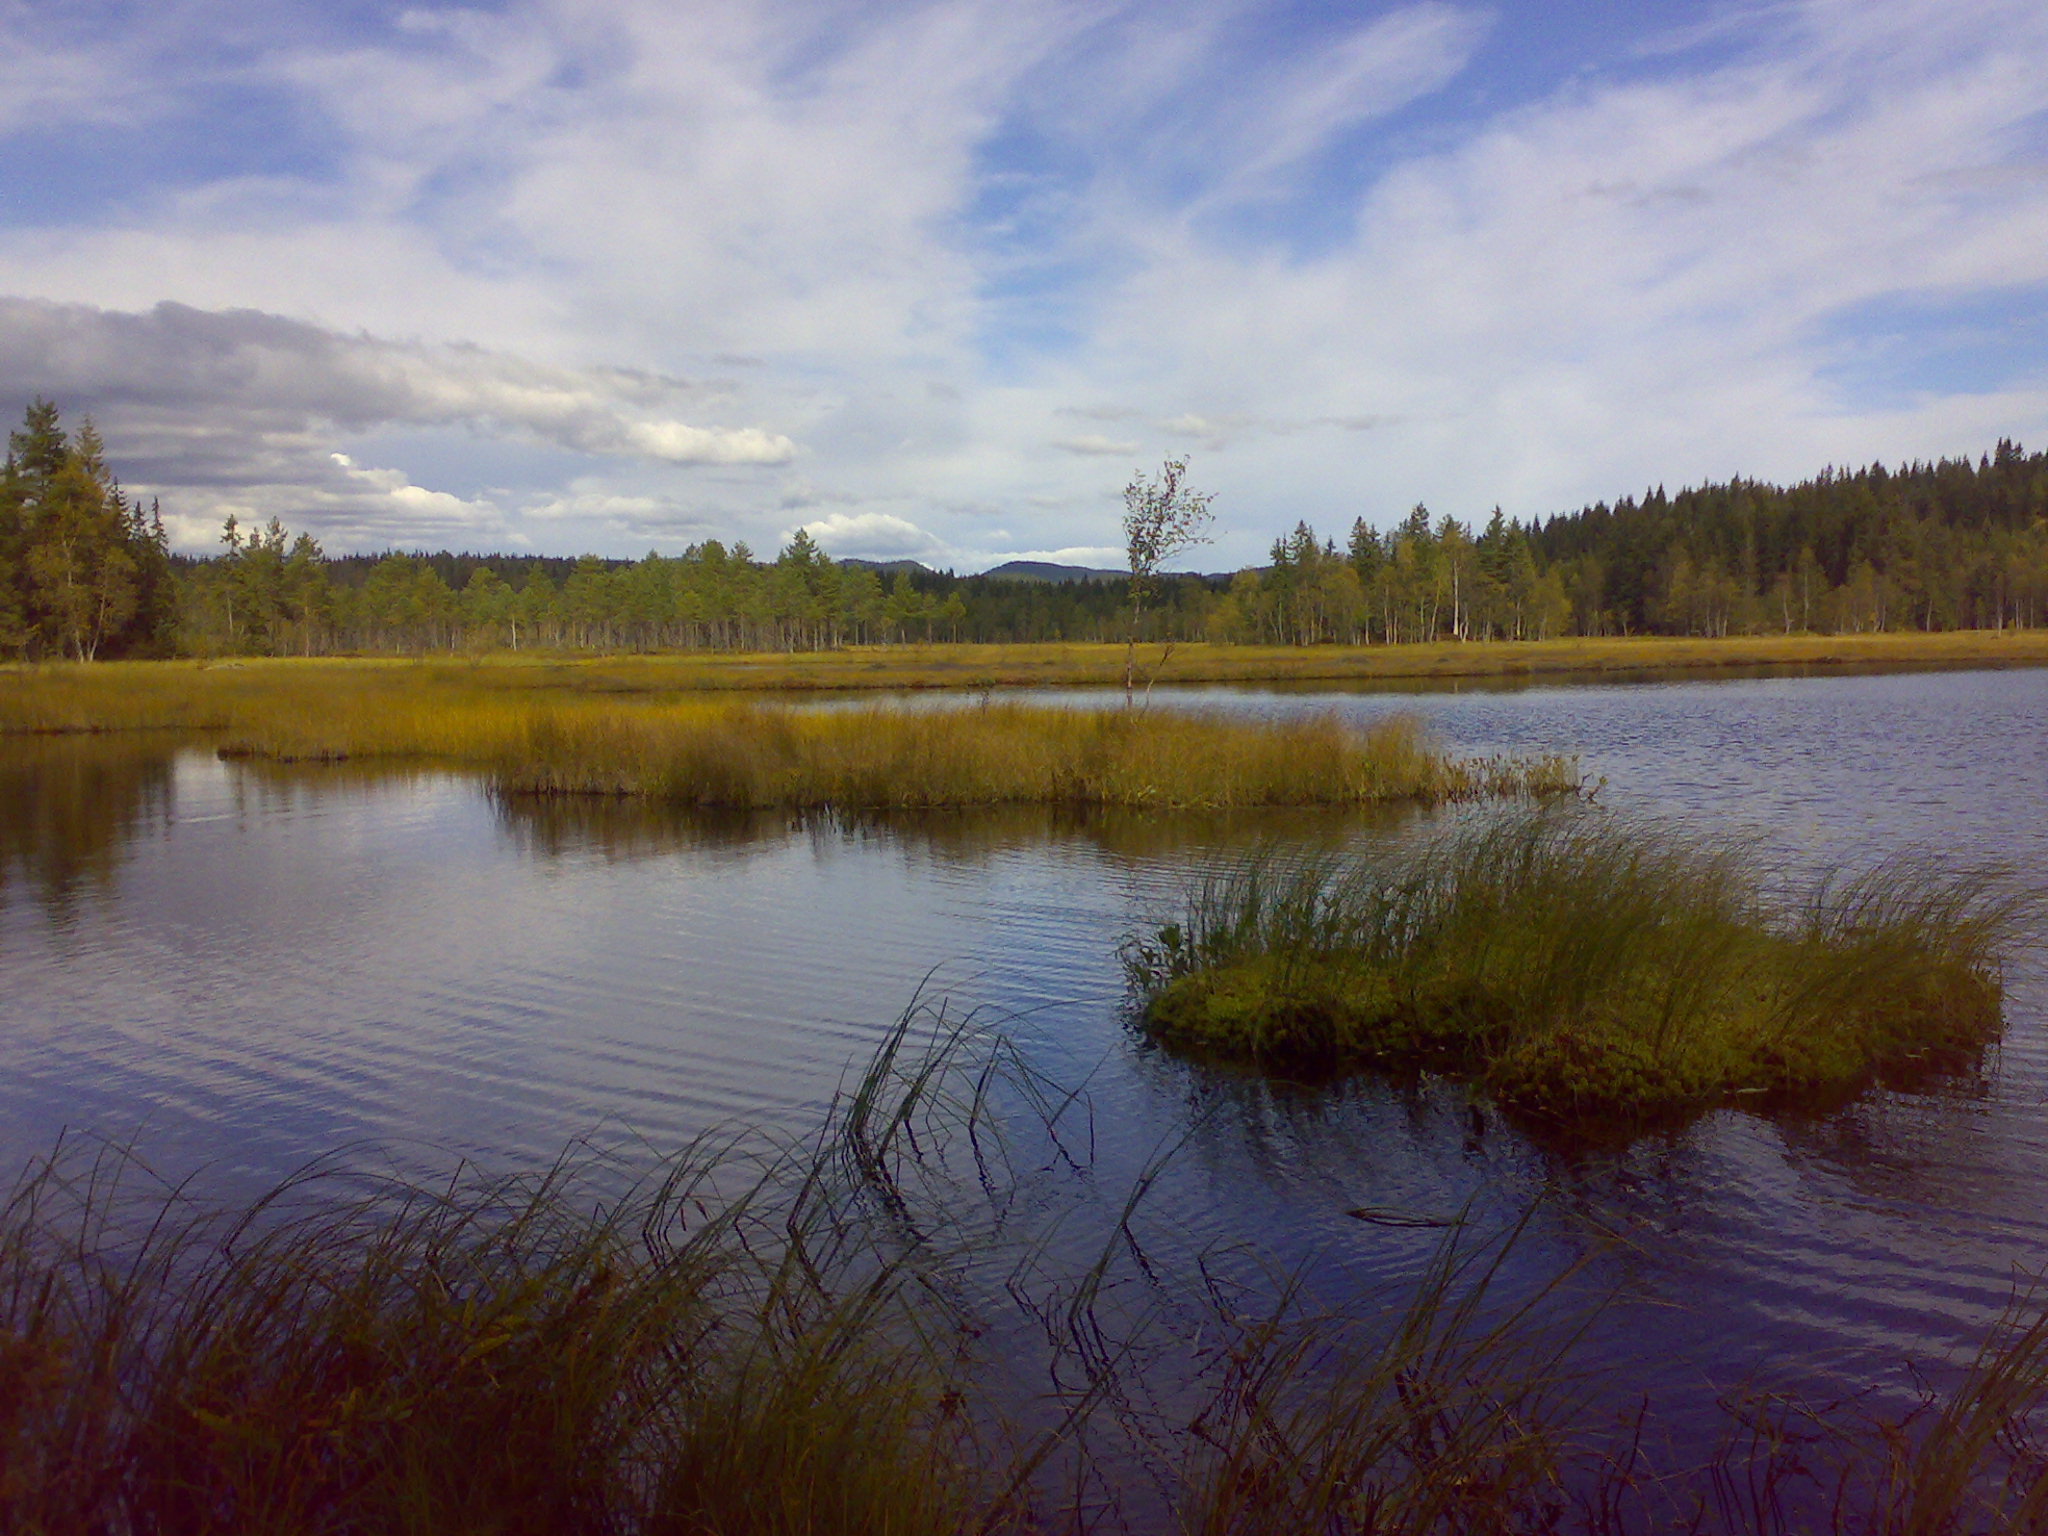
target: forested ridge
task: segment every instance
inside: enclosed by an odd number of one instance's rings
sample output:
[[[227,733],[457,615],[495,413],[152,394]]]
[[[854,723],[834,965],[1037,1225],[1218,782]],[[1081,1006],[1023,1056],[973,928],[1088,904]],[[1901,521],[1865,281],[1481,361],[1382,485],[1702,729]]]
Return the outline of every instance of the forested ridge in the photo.
[[[714,540],[636,561],[448,552],[327,556],[309,534],[226,523],[219,554],[202,559],[168,553],[160,517],[123,494],[90,423],[67,435],[53,406],[38,400],[14,434],[0,488],[0,653],[25,658],[485,650],[815,649],[912,640],[1003,642],[1122,640],[1131,619],[1128,581],[1049,582],[841,565],[801,532],[771,559]],[[1744,480],[1622,500],[1524,524],[1495,512],[1477,526],[1418,507],[1389,531],[1356,518],[1343,545],[1303,523],[1273,543],[1268,565],[1227,575],[1167,577],[1143,614],[1149,637],[1299,645],[1630,634],[1703,635],[2033,628],[2048,620],[2048,457],[2004,440],[1982,458],[1823,473],[1788,489]]]

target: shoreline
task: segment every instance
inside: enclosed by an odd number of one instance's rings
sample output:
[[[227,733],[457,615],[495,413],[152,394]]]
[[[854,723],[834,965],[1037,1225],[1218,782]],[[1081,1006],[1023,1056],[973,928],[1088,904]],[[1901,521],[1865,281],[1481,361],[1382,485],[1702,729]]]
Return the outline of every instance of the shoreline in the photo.
[[[1027,645],[948,644],[866,647],[806,653],[496,653],[475,657],[269,657],[0,665],[0,677],[116,687],[121,681],[201,674],[272,678],[405,673],[521,692],[657,694],[1019,690],[1054,687],[1120,688],[1126,650],[1121,644],[1047,642]],[[2048,666],[2048,629],[1828,636],[1646,637],[1434,643],[1392,646],[1257,647],[1192,643],[1175,646],[1162,667],[1158,644],[1140,647],[1139,670],[1160,688],[1257,683],[1354,685],[1593,680],[1690,674],[1710,677],[1734,672],[1805,673]],[[0,709],[0,731],[19,728]]]

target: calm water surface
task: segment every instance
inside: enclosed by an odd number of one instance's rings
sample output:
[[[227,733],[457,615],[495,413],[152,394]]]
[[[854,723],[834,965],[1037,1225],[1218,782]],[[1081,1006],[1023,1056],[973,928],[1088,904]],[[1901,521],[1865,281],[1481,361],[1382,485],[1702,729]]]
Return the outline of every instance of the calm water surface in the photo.
[[[1472,1115],[1457,1093],[1369,1082],[1312,1092],[1190,1070],[1138,1046],[1121,1025],[1117,939],[1170,906],[1203,862],[1261,840],[1410,836],[1419,817],[1082,818],[1033,811],[848,825],[775,817],[713,822],[604,805],[507,806],[455,776],[365,778],[220,763],[204,747],[131,740],[0,743],[0,1155],[15,1170],[67,1128],[132,1140],[163,1169],[246,1189],[346,1145],[426,1170],[467,1154],[494,1168],[551,1158],[574,1136],[639,1137],[655,1152],[733,1119],[803,1128],[914,994],[980,1013],[1053,1081],[1084,1087],[1093,1179],[1116,1198],[1163,1149],[1175,1149],[1145,1208],[1161,1242],[1275,1259],[1348,1306],[1399,1295],[1437,1233],[1359,1223],[1344,1214],[1359,1205],[1439,1219],[1467,1209],[1496,1228],[1534,1211],[1514,1264],[1532,1282],[1580,1255],[1625,1295],[1588,1347],[1617,1380],[1677,1399],[1754,1375],[1823,1389],[1903,1386],[1905,1363],[1951,1364],[2048,1253],[2048,936],[2019,956],[2010,980],[2009,1037],[1983,1077],[1922,1094],[1877,1094],[1829,1118],[1774,1122],[1729,1112],[1618,1152],[1561,1160]],[[1607,803],[1759,839],[1794,869],[1861,862],[1912,846],[2048,875],[2048,671],[2008,671],[1402,695],[1187,690],[1154,707],[1421,715],[1459,751],[1577,751]]]

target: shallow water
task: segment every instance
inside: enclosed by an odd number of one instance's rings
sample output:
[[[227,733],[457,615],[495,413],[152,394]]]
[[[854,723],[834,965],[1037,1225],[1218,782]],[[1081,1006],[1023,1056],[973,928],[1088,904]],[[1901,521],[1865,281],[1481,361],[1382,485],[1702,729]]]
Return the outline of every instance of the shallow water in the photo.
[[[1187,1068],[1139,1046],[1121,1024],[1117,940],[1174,902],[1195,869],[1260,841],[1409,836],[1419,817],[1288,814],[1169,818],[1020,811],[845,823],[771,816],[711,821],[608,804],[503,804],[473,780],[434,774],[378,777],[218,762],[203,745],[137,738],[0,743],[0,1158],[13,1170],[69,1129],[131,1141],[156,1165],[230,1191],[255,1187],[340,1146],[426,1170],[468,1155],[491,1167],[548,1160],[575,1136],[638,1137],[653,1154],[735,1120],[803,1129],[914,995],[982,1016],[1051,1081],[1086,1088],[1073,1122],[1108,1207],[1158,1155],[1172,1154],[1145,1201],[1146,1230],[1169,1258],[1224,1251],[1306,1274],[1314,1291],[1347,1308],[1397,1299],[1443,1231],[1354,1220],[1357,1207],[1496,1230],[1531,1213],[1508,1283],[1530,1285],[1591,1253],[1590,1283],[1623,1289],[1587,1348],[1614,1379],[1679,1404],[1751,1376],[1823,1391],[1906,1388],[1905,1363],[1952,1364],[2048,1253],[2048,937],[2015,958],[2006,1042],[1983,1077],[1914,1094],[1880,1093],[1827,1118],[1767,1120],[1729,1112],[1619,1151],[1568,1159],[1537,1150],[1442,1087],[1372,1082],[1309,1090]],[[1576,751],[1608,804],[1757,839],[1796,872],[1917,847],[2048,872],[2048,671],[2003,671],[1409,694],[1203,689],[1159,694],[1152,707],[1418,715],[1461,752]]]

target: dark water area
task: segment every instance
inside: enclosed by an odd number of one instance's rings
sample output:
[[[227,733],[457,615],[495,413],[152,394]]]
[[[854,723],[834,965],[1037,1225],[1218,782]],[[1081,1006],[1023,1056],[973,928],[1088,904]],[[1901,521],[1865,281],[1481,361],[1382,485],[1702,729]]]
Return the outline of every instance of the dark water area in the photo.
[[[1105,1212],[1152,1170],[1140,1223],[1165,1270],[1209,1254],[1296,1275],[1336,1306],[1366,1310],[1399,1301],[1460,1214],[1484,1234],[1525,1222],[1503,1283],[1526,1290],[1584,1260],[1583,1289],[1616,1295],[1581,1354],[1622,1392],[1648,1391],[1676,1421],[1747,1379],[1829,1396],[1865,1390],[1904,1402],[1914,1375],[1953,1370],[2048,1251],[2048,934],[2013,959],[2006,1040],[1976,1075],[1797,1119],[1719,1112],[1682,1131],[1569,1155],[1535,1146],[1441,1083],[1285,1085],[1184,1065],[1141,1045],[1125,1027],[1117,941],[1170,910],[1201,868],[1263,843],[1320,844],[1416,835],[1425,814],[1080,815],[1038,809],[859,821],[777,815],[713,819],[609,803],[500,801],[474,779],[223,763],[203,744],[137,737],[0,743],[0,1161],[14,1171],[68,1130],[133,1142],[156,1166],[226,1192],[252,1190],[335,1148],[360,1148],[424,1173],[466,1156],[494,1169],[544,1163],[579,1135],[665,1151],[720,1123],[804,1129],[915,996],[998,1030],[1045,1081],[1081,1090],[1069,1123]],[[2015,670],[1395,694],[1243,689],[1160,690],[1152,708],[1419,715],[1455,751],[1578,753],[1602,804],[1760,843],[1791,876],[1916,848],[2048,879],[2048,672]]]

